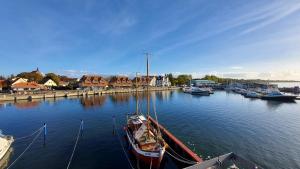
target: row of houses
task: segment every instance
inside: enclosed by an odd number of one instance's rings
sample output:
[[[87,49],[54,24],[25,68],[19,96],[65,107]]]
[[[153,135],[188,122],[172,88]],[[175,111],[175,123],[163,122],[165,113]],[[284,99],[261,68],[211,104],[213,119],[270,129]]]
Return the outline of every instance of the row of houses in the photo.
[[[107,87],[116,88],[123,88],[140,87],[144,87],[148,85],[154,87],[167,87],[171,86],[171,84],[168,77],[166,76],[150,76],[147,78],[146,76],[136,77],[132,80],[128,77],[124,76],[114,76],[110,78],[106,78],[99,76],[92,76],[84,75],[79,81],[79,87],[82,88],[93,88],[91,89],[100,88],[109,88]]]
[[[144,76],[140,77],[137,77],[132,80],[125,76],[114,76],[110,78],[105,78],[101,76],[95,75],[85,75],[78,79],[75,85],[77,88],[86,89],[95,89],[116,88],[131,88],[136,86],[140,87],[144,87],[148,85],[150,86],[165,87],[172,86],[167,76],[151,76],[147,79],[148,78]],[[10,80],[0,80],[0,91],[4,90],[3,89],[15,91],[20,91],[43,90],[50,90],[54,88],[61,87],[65,87],[70,83],[65,81],[61,82],[58,84],[51,79],[46,79],[39,83],[33,81],[29,81],[28,79],[18,77]]]

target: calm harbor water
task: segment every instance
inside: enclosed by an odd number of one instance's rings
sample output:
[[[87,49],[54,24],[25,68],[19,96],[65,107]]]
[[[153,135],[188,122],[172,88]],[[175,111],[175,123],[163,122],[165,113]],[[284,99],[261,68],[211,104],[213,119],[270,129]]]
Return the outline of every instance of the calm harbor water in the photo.
[[[249,99],[237,94],[218,91],[211,96],[197,97],[177,91],[151,92],[156,101],[156,106],[159,122],[192,149],[205,159],[230,152],[234,152],[260,165],[265,168],[290,169],[300,168],[300,102],[290,103],[285,103],[255,99]],[[84,132],[80,138],[73,162],[70,168],[74,169],[119,168],[130,168],[116,135],[113,134],[113,123],[112,116],[116,117],[118,132],[123,135],[122,127],[125,123],[126,113],[135,111],[135,97],[129,94],[120,94],[116,95],[108,95],[83,98],[61,99],[53,100],[11,103],[0,103],[0,127],[6,134],[10,134],[17,138],[28,134],[40,127],[45,121],[48,126],[48,134],[45,145],[43,145],[43,137],[39,138],[29,151],[11,168],[18,169],[28,168],[33,169],[61,169],[66,167],[74,145],[81,119],[84,119]],[[26,147],[31,139],[15,141],[10,161],[14,160]],[[175,168],[174,164],[169,158],[165,163],[164,168]],[[141,103],[140,107],[145,110],[145,97],[140,94]]]

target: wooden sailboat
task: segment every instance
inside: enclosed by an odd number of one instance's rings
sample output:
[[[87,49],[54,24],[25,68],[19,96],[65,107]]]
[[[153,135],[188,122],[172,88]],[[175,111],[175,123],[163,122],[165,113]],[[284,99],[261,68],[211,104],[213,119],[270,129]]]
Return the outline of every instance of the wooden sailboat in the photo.
[[[147,58],[147,117],[139,113],[138,107],[137,80],[136,83],[136,112],[127,116],[127,124],[125,128],[127,137],[130,145],[134,154],[138,160],[142,161],[152,166],[152,167],[159,168],[161,162],[165,153],[167,145],[161,136],[160,131],[159,133],[159,128],[154,128],[157,126],[151,125],[150,117],[150,113],[149,80],[149,68],[148,55]]]

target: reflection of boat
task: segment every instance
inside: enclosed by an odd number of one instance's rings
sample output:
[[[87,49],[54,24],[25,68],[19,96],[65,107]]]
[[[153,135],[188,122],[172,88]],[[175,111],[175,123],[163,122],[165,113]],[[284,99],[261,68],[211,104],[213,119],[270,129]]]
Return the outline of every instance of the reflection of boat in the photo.
[[[10,158],[12,154],[13,150],[13,148],[10,148],[3,157],[0,161],[0,169],[4,169],[8,166]]]
[[[4,135],[3,136],[1,129],[0,132],[0,159],[1,161],[9,150],[14,140],[12,136]]]
[[[248,98],[260,98],[261,96],[262,95],[254,91],[247,91],[247,92],[244,96]]]
[[[295,100],[297,96],[289,95],[282,94],[281,92],[274,90],[272,91],[271,91],[261,97],[261,99],[268,100],[286,101],[293,101]]]
[[[150,116],[150,103],[149,88],[149,84],[147,81],[147,117],[139,113],[138,108],[138,99],[136,99],[137,103],[136,104],[136,112],[132,113],[127,118],[127,124],[125,128],[126,130],[126,135],[133,152],[137,159],[155,168],[159,168],[165,152],[167,145],[162,137],[158,126],[151,125]],[[147,80],[149,76],[148,65],[148,57],[147,60]]]

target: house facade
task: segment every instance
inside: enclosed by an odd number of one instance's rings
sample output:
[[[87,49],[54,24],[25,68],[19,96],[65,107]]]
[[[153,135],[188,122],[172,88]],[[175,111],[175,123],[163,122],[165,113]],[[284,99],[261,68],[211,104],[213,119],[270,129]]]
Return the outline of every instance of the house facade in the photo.
[[[0,80],[0,91],[1,91],[8,87],[7,81],[5,80]]]
[[[53,89],[51,88],[56,87],[59,85],[51,79],[46,79],[42,81],[44,82],[41,83],[41,87],[42,86],[46,89]]]
[[[161,87],[167,87],[171,86],[171,82],[170,82],[168,77],[166,76],[158,76],[156,79],[156,86]]]
[[[20,83],[16,83],[11,85],[11,89],[14,91],[26,91],[39,90],[43,89],[43,86],[38,84],[39,83],[33,82],[18,82]]]
[[[91,89],[102,89],[108,87],[108,81],[103,78],[103,77],[95,75],[84,75],[79,81],[79,86],[80,88]]]
[[[136,83],[138,87],[146,87],[149,83],[149,86],[156,86],[156,77],[154,76],[149,76],[148,80],[146,76],[141,76],[143,77],[135,77],[132,81],[135,86]]]
[[[131,88],[133,85],[133,83],[128,77],[124,76],[115,76],[111,78],[109,84],[110,87],[117,88]]]
[[[10,84],[11,86],[19,83],[24,83],[28,82],[28,79],[17,77],[15,78],[13,78]]]

